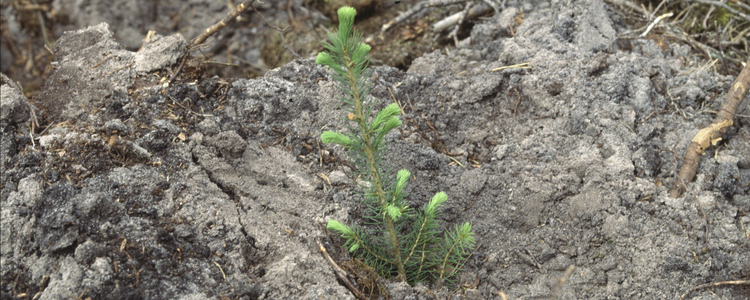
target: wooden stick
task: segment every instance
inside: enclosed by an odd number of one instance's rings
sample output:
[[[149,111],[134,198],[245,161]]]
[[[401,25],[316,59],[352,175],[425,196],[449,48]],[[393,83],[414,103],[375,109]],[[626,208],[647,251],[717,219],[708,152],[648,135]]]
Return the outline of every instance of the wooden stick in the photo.
[[[673,182],[669,192],[670,197],[677,198],[681,196],[686,189],[686,184],[693,179],[697,171],[697,167],[701,157],[706,149],[711,145],[715,145],[732,125],[737,110],[750,87],[750,62],[748,62],[741,72],[730,90],[727,94],[721,107],[715,118],[714,122],[707,127],[700,130],[698,134],[694,137],[689,146],[686,153],[684,162],[677,176]]]
[[[741,18],[747,20],[745,21],[750,21],[750,16],[747,15],[735,9],[724,3],[718,1],[706,0],[692,0],[689,2],[697,3],[714,6],[722,8],[733,14],[734,14]]]
[[[696,290],[711,287],[717,287],[727,285],[750,285],[750,280],[740,280],[736,281],[725,281],[705,284],[697,286],[694,287],[685,292],[679,299],[682,300],[691,292],[692,292]]]
[[[357,299],[365,300],[369,299],[363,295],[347,278],[346,272],[337,265],[329,255],[326,249],[322,244],[319,239],[316,239],[316,243],[318,244],[320,252],[324,255],[326,259],[333,268],[334,269],[334,273],[339,280],[344,283],[347,288],[352,292]]]
[[[215,24],[206,29],[202,34],[192,40],[188,49],[190,49],[205,42],[206,39],[212,35],[225,27],[230,24],[233,19],[250,7],[254,0],[245,0],[234,8],[227,16]]]
[[[404,21],[413,15],[426,8],[431,7],[445,6],[450,5],[463,3],[469,0],[423,0],[412,7],[412,8],[401,14],[394,19],[388,22],[381,27],[381,33],[385,32],[394,25]]]

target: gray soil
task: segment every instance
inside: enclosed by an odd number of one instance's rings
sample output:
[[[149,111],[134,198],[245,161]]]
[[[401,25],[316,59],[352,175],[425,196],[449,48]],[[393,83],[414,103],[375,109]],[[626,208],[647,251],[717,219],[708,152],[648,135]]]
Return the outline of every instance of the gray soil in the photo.
[[[380,108],[396,100],[404,107],[403,125],[391,138],[390,164],[410,170],[414,176],[407,189],[411,207],[421,207],[435,192],[444,191],[450,196],[442,221],[444,228],[470,221],[479,244],[460,273],[459,285],[449,288],[384,281],[391,299],[500,299],[502,293],[510,299],[675,299],[698,284],[750,279],[750,100],[745,100],[732,127],[721,142],[702,157],[696,178],[682,198],[668,198],[667,190],[693,136],[710,122],[735,77],[718,74],[693,57],[687,45],[617,37],[628,28],[618,14],[600,0],[570,0],[518,5],[512,1],[502,14],[476,23],[459,48],[431,52],[413,61],[407,72],[388,66],[374,67],[372,95]],[[141,47],[144,14],[154,14],[147,1],[122,1],[116,10],[105,0],[86,7],[75,1],[53,1],[60,9],[90,16],[56,40],[54,68],[34,101],[26,98],[20,86],[4,76],[2,82],[0,163],[2,299],[354,299],[351,293],[338,281],[314,242],[319,238],[337,260],[347,260],[338,237],[328,235],[323,225],[331,218],[349,224],[363,223],[358,184],[344,150],[319,143],[322,130],[344,130],[333,78],[309,56],[276,68],[255,79],[189,78],[190,70],[167,86],[159,81],[177,69],[187,46],[181,35],[156,36]],[[190,6],[166,1],[164,6],[194,11],[193,28],[204,28],[227,13],[224,1],[190,1]],[[749,299],[750,287],[731,285],[694,290],[688,299]],[[523,22],[510,32],[516,14],[524,12]],[[491,69],[526,62],[531,68]]]

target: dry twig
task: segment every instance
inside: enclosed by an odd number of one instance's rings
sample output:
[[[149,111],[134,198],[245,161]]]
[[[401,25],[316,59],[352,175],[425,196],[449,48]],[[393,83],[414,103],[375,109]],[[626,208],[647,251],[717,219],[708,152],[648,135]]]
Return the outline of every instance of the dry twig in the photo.
[[[650,15],[648,11],[644,8],[639,7],[633,3],[629,1],[625,0],[606,0],[604,1],[612,5],[624,6],[629,8],[633,10],[637,10],[642,12],[644,15],[644,17],[648,17]]]
[[[215,24],[206,29],[202,34],[192,40],[188,48],[189,49],[193,48],[203,43],[209,37],[225,27],[236,17],[246,10],[255,0],[245,0],[234,8],[227,16]]]
[[[394,19],[388,22],[381,27],[381,34],[389,29],[394,25],[400,23],[404,21],[413,15],[426,8],[430,7],[434,7],[451,5],[469,2],[469,0],[425,0],[415,4],[412,8],[401,14]],[[494,1],[490,0],[482,0],[482,2],[493,8],[498,15],[500,10],[500,9]],[[453,18],[457,21],[458,17]],[[504,1],[502,5],[504,8]]]
[[[256,13],[260,16],[266,25],[279,32],[283,48],[284,48],[288,51],[298,59],[302,59],[302,57],[294,51],[294,50],[287,46],[284,34],[289,28],[289,27],[282,29],[267,22],[265,18],[255,7],[251,5],[251,6]],[[291,22],[294,20],[290,18]]]
[[[367,298],[347,279],[347,273],[337,265],[330,256],[325,248],[319,239],[316,239],[316,243],[318,244],[320,252],[324,255],[326,259],[333,268],[334,269],[334,273],[339,280],[344,283],[347,288],[352,292],[357,299],[367,300]]]
[[[464,22],[469,12],[469,10],[472,6],[472,3],[467,3],[465,7],[461,13],[457,23],[450,35],[451,36],[453,37],[454,43],[454,44],[457,48],[459,43],[458,38],[458,32],[461,26]]]
[[[556,279],[553,284],[552,290],[553,294],[557,297],[559,297],[558,293],[559,293],[560,289],[564,286],[572,274],[575,269],[575,265],[569,265],[566,269],[562,276]]]
[[[685,292],[680,298],[680,300],[682,300],[690,293],[696,290],[706,288],[713,287],[717,287],[729,285],[750,285],[750,280],[739,280],[737,281],[725,281],[705,284],[697,286],[694,287]]]
[[[265,18],[252,4],[255,0],[246,0],[234,7],[229,14],[218,22],[204,30],[202,34],[192,40],[187,48],[189,52],[194,49],[200,48],[205,41],[209,37],[230,24],[233,20],[246,10],[251,7],[262,19],[265,24],[280,33],[283,47],[298,59],[303,58],[293,50],[287,46],[284,36],[286,29],[282,29],[267,22]],[[170,77],[169,82],[175,79],[182,69],[182,67],[187,59],[186,55],[180,65],[180,66],[176,72]]]
[[[722,8],[731,13],[750,22],[750,16],[747,15],[739,11],[724,3],[718,1],[706,0],[690,0],[690,2],[704,4]]]
[[[381,27],[381,32],[384,32],[394,25],[404,21],[413,15],[425,8],[430,7],[449,5],[461,3],[467,0],[450,0],[446,1],[434,0],[424,1],[420,2],[405,12],[401,14],[394,19],[388,22]]]
[[[700,158],[703,153],[711,144],[715,144],[720,141],[722,136],[733,123],[736,112],[748,90],[750,87],[750,63],[745,66],[728,93],[724,99],[722,106],[716,116],[714,122],[707,127],[700,130],[698,134],[692,140],[688,148],[683,165],[680,170],[678,175],[673,182],[669,192],[670,197],[677,198],[681,196],[686,189],[686,184],[694,178]]]

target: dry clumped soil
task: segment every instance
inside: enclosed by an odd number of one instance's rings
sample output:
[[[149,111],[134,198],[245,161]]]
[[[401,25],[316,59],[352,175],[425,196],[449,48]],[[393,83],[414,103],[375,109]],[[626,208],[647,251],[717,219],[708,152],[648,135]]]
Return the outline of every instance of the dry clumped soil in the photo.
[[[380,108],[395,100],[402,104],[404,125],[391,138],[391,150],[385,159],[415,175],[407,189],[411,207],[421,207],[435,192],[445,191],[450,199],[442,217],[444,226],[470,221],[480,244],[467,261],[456,289],[382,281],[392,299],[500,299],[502,293],[511,299],[674,299],[699,284],[750,278],[750,111],[747,98],[726,138],[702,158],[696,178],[683,198],[668,198],[667,189],[692,137],[709,122],[734,78],[717,74],[691,58],[690,47],[673,42],[665,48],[650,39],[620,39],[617,34],[629,28],[602,0],[534,2],[534,7],[509,6],[501,15],[476,23],[460,48],[428,53],[414,60],[406,71],[387,66],[374,67],[372,95]],[[137,51],[119,42],[107,22],[63,33],[51,51],[56,55],[53,69],[32,107],[17,83],[3,76],[0,155],[2,299],[290,299],[354,299],[318,251],[315,240],[320,239],[336,259],[345,260],[337,238],[328,235],[323,226],[330,218],[354,225],[362,222],[357,183],[343,149],[320,144],[318,135],[325,129],[344,130],[334,80],[311,56],[288,63],[256,79],[202,78],[160,84],[181,60],[187,43],[180,35],[156,36]],[[750,286],[706,288],[689,294],[691,299],[748,299]],[[522,11],[525,18],[512,32],[507,28]],[[491,69],[526,62],[531,68]],[[42,126],[31,132],[34,117]]]

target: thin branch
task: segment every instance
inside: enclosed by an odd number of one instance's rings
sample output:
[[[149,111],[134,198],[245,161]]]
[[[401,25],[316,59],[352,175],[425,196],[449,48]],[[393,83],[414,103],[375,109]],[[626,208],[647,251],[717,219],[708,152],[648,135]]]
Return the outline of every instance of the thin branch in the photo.
[[[460,14],[460,16],[457,23],[455,27],[451,33],[450,36],[452,36],[454,41],[455,46],[458,47],[459,42],[458,39],[458,32],[465,19],[469,12],[469,10],[472,6],[472,2],[468,3],[467,3],[464,9]]]
[[[505,0],[504,0],[501,5],[502,7],[501,9],[494,0],[484,0],[480,1],[492,7],[496,14],[496,15],[500,15],[500,13],[505,7]]]
[[[644,17],[648,18],[650,14],[646,9],[639,7],[633,3],[629,1],[625,0],[606,0],[604,1],[612,5],[624,6],[629,8],[633,10],[641,11],[644,15]]]
[[[738,1],[731,1],[734,3],[737,5],[738,5],[744,9],[749,10],[750,12],[750,5],[746,4],[742,3],[744,2]]]
[[[344,284],[352,293],[357,299],[366,300],[369,299],[363,295],[361,291],[360,291],[348,280],[347,276],[347,272],[340,268],[330,256],[325,248],[319,239],[315,240],[319,247],[320,252],[321,252],[332,267],[334,269],[334,273],[339,280],[344,283]]]
[[[658,17],[648,26],[645,32],[640,35],[640,37],[644,37],[648,35],[652,28],[663,19],[666,18],[670,17],[674,14],[671,12],[669,12]]]
[[[700,158],[708,147],[713,144],[715,145],[732,125],[737,110],[744,98],[750,88],[750,64],[747,64],[740,73],[732,87],[725,97],[722,105],[713,123],[707,127],[700,130],[692,140],[687,150],[685,157],[684,163],[672,184],[669,193],[670,197],[677,198],[681,196],[686,189],[686,184],[691,181],[695,176]]]
[[[279,31],[279,32],[281,39],[283,48],[284,48],[288,51],[298,59],[302,59],[303,58],[299,55],[293,50],[286,45],[284,34],[289,27],[282,29],[267,22],[265,18],[255,7],[251,5],[251,6],[256,13],[260,16],[265,24],[275,30]],[[292,20],[293,22],[293,19],[289,19]]]
[[[696,290],[705,288],[714,287],[718,287],[728,285],[750,285],[750,280],[740,280],[736,281],[725,281],[705,284],[694,287],[685,292],[679,299],[681,300],[685,298],[688,294]]]
[[[722,8],[733,14],[734,14],[750,22],[750,16],[747,15],[731,7],[724,3],[718,1],[708,0],[690,0],[691,2],[709,5]]]
[[[245,0],[234,8],[227,16],[215,24],[206,29],[202,34],[192,40],[188,48],[189,49],[203,43],[209,37],[225,27],[232,22],[232,20],[246,10],[256,0]]]
[[[394,25],[404,21],[413,15],[426,8],[431,7],[445,6],[467,2],[467,0],[426,0],[420,2],[411,8],[394,19],[383,25],[380,32],[385,32]]]

